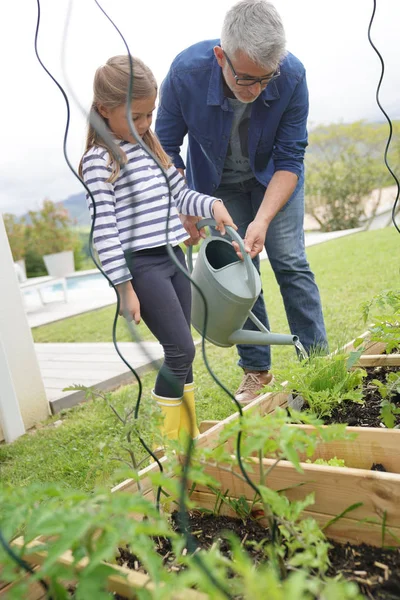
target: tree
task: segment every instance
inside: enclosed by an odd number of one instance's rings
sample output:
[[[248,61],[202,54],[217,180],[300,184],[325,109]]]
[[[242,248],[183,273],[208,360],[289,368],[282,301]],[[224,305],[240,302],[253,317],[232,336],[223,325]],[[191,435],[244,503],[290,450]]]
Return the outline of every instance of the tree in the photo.
[[[82,262],[82,257],[81,252],[82,244],[77,234],[73,228],[74,223],[70,217],[68,211],[61,205],[57,205],[46,198],[41,209],[37,211],[29,211],[27,220],[28,222],[25,232],[25,250],[26,270],[28,276],[38,276],[48,274],[42,257],[45,255],[70,250],[74,251],[74,256],[75,268],[78,270]]]
[[[47,199],[43,202],[43,207],[38,211],[29,211],[28,218],[30,223],[27,227],[27,238],[30,249],[37,252],[40,256],[69,250],[73,250],[77,247],[78,239],[76,233],[72,230],[73,223],[66,209]]]
[[[24,219],[18,219],[15,215],[7,213],[3,214],[3,218],[14,262],[24,259],[26,251],[26,224]]]
[[[362,121],[351,124],[336,124],[318,127],[310,135],[310,145],[306,160],[307,173],[306,184],[306,209],[320,224],[322,231],[328,231],[352,228],[359,226],[365,214],[364,203],[365,197],[375,190],[395,183],[382,160],[388,133],[387,125],[368,124]],[[388,157],[392,170],[396,171],[400,165],[398,135],[399,123],[395,123],[395,133]],[[378,210],[379,198],[373,210]]]

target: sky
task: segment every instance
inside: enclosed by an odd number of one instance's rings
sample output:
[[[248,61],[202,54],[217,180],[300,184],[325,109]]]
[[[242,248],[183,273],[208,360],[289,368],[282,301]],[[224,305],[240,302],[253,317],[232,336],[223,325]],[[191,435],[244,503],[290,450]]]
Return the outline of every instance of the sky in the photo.
[[[6,3],[0,25],[0,51],[2,56],[0,107],[2,117],[0,155],[0,211],[21,214],[30,209],[37,210],[46,197],[58,202],[82,190],[79,182],[70,171],[64,160],[62,149],[66,118],[66,106],[60,91],[39,64],[34,53],[34,38],[37,16],[37,0],[13,0]],[[373,8],[373,0],[337,0],[330,2],[319,0],[275,0],[275,4],[282,17],[286,32],[288,49],[305,64],[310,95],[309,127],[336,122],[349,122],[361,119],[385,120],[374,99],[381,70],[379,58],[368,42],[367,31]],[[40,0],[41,20],[38,46],[42,61],[66,89],[71,101],[71,121],[67,149],[71,161],[76,167],[84,148],[86,119],[70,92],[87,111],[91,102],[93,74],[111,56],[125,53],[123,42],[93,0]],[[236,1],[229,0],[101,0],[101,4],[122,31],[133,55],[140,57],[153,71],[160,84],[172,60],[182,49],[200,40],[219,37],[224,14]],[[371,36],[385,60],[385,73],[380,96],[381,103],[392,118],[400,118],[400,57],[397,28],[400,21],[400,0],[377,0],[377,8]]]

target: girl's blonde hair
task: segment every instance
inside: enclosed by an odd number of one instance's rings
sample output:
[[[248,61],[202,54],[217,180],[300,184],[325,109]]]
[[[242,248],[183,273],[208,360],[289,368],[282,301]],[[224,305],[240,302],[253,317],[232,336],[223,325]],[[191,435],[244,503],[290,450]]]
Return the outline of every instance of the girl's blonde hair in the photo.
[[[130,78],[130,60],[128,55],[119,55],[109,59],[106,64],[96,70],[93,86],[94,95],[91,110],[104,120],[98,109],[99,105],[112,109],[122,105],[126,104]],[[139,58],[131,57],[133,73],[132,100],[147,99],[157,93],[157,83],[151,70]],[[120,172],[120,164],[126,164],[127,160],[125,152],[120,148],[121,162],[112,158],[115,153],[96,130],[89,120],[85,149],[85,154],[92,146],[100,146],[108,150],[110,158],[109,163],[113,169],[108,181],[114,183]],[[162,147],[155,133],[150,129],[143,135],[143,140],[160,162],[163,167],[167,169],[172,165],[171,160]],[[79,174],[82,178],[82,159],[79,166]]]

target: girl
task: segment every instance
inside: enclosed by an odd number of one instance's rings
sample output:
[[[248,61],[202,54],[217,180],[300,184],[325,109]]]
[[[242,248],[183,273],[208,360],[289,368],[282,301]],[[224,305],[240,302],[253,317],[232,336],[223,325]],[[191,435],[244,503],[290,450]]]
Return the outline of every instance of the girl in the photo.
[[[129,56],[117,56],[109,59],[105,65],[97,69],[94,80],[94,97],[91,110],[97,112],[110,130],[122,158],[117,162],[111,149],[89,123],[85,153],[80,162],[79,173],[91,191],[96,207],[94,242],[102,267],[119,292],[121,303],[120,313],[139,324],[141,317],[164,348],[164,362],[157,376],[152,396],[159,406],[164,416],[163,434],[175,440],[183,430],[195,439],[199,432],[196,424],[192,367],[195,351],[190,329],[191,290],[189,281],[168,255],[166,229],[169,197],[166,182],[161,170],[136,141],[130,130],[126,116],[126,101],[130,78]],[[173,247],[176,259],[186,268],[184,254],[179,244],[189,238],[179,219],[179,214],[214,218],[221,233],[225,233],[224,224],[237,229],[222,202],[215,198],[190,190],[162,148],[156,136],[150,128],[157,95],[157,85],[151,70],[137,58],[132,58],[133,72],[132,117],[138,134],[157,157],[167,173],[173,197],[168,226],[168,240]],[[93,217],[93,203],[88,195],[88,205]]]

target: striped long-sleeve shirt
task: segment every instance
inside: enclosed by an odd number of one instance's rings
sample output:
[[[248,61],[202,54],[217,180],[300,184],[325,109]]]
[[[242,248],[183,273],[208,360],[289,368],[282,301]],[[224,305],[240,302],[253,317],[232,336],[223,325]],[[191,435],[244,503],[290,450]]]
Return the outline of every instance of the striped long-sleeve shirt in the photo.
[[[83,159],[83,178],[94,198],[96,210],[94,233],[94,244],[105,272],[115,285],[132,279],[123,251],[134,251],[166,245],[167,241],[166,231],[169,197],[165,178],[160,169],[139,144],[118,140],[128,159],[114,183],[106,182],[111,173],[108,151],[101,147],[94,146],[87,151]],[[187,215],[206,217],[212,217],[212,206],[216,198],[199,193],[189,189],[184,179],[173,165],[167,171],[172,194],[168,233],[168,242],[175,246],[189,237],[179,220],[178,212]],[[87,194],[87,202],[93,219],[93,201]]]

